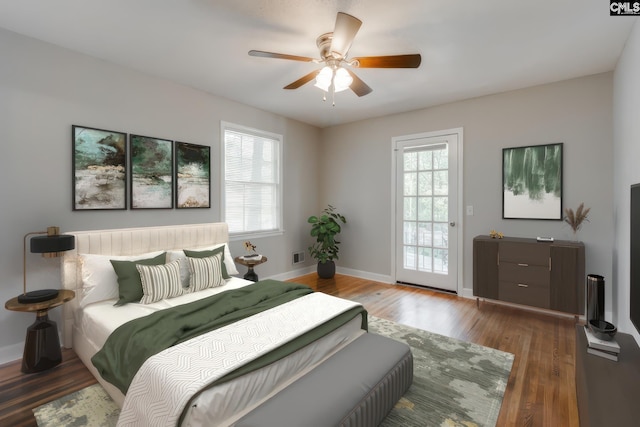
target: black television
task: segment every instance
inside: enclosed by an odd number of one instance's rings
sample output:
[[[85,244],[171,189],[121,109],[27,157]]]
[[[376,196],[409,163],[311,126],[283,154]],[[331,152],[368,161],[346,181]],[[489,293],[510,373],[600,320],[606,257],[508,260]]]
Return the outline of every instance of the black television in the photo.
[[[630,208],[630,295],[629,299],[630,303],[630,320],[640,334],[640,184],[631,185]]]

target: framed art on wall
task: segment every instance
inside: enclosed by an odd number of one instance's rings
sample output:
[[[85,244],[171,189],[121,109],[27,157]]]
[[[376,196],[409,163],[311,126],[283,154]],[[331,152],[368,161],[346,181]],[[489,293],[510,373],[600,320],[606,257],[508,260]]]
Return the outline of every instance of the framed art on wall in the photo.
[[[73,210],[119,210],[126,209],[127,191],[126,145],[127,137],[126,133],[73,125],[72,130],[73,162]]]
[[[503,149],[503,219],[531,219],[562,220],[562,178],[563,156],[563,143],[555,143],[553,144],[507,148]]]
[[[173,209],[173,141],[137,135],[130,135],[131,190],[131,209]]]
[[[180,142],[176,142],[175,170],[176,172],[176,208],[210,208],[210,184],[211,180],[210,159],[210,147]]]

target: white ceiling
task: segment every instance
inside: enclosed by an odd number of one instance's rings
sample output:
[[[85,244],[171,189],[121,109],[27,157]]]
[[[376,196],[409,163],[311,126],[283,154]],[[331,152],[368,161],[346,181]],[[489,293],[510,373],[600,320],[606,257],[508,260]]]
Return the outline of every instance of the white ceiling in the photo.
[[[322,127],[421,108],[464,99],[613,70],[636,17],[609,17],[608,2],[598,0],[293,0],[0,0],[0,27],[278,114]],[[419,69],[354,69],[358,76],[374,89],[372,93],[360,98],[350,91],[336,94],[336,106],[322,100],[322,92],[310,83],[296,90],[282,90],[284,86],[317,68],[317,64],[247,56],[250,49],[262,50],[317,58],[316,36],[333,30],[337,11],[346,12],[362,20],[363,24],[349,52],[350,57],[420,53],[423,57]]]

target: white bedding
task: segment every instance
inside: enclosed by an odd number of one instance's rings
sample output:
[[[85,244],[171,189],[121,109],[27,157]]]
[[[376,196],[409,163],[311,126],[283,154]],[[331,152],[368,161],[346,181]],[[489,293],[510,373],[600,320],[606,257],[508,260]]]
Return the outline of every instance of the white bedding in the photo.
[[[275,363],[252,373],[212,388],[201,394],[188,411],[182,426],[217,426],[230,425],[252,408],[294,380],[362,334],[360,317],[314,343]],[[223,291],[242,287],[252,283],[243,279],[230,278],[224,286],[193,293],[147,305],[135,303],[117,307],[113,306],[115,300],[110,300],[92,303],[74,313],[75,319],[74,347],[81,359],[89,366],[91,357],[101,348],[111,332],[126,322],[152,313],[156,311],[190,302],[216,294]],[[106,387],[106,390],[121,407],[125,397],[114,387]]]
[[[118,327],[131,320],[148,315],[154,312],[184,304],[214,295],[227,290],[240,288],[254,283],[240,278],[232,277],[224,286],[205,289],[201,291],[187,294],[174,298],[161,300],[151,304],[131,303],[121,306],[113,306],[118,299],[106,300],[90,304],[84,308],[75,312],[75,324],[95,347],[101,348],[110,334]]]

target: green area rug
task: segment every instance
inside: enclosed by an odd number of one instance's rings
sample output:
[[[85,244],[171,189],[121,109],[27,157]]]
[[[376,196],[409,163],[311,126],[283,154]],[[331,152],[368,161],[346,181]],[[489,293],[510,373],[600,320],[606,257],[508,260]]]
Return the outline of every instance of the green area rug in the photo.
[[[370,316],[369,321],[370,331],[405,342],[411,346],[414,359],[414,380],[411,387],[383,422],[382,427],[413,426],[438,426],[455,427],[495,426],[514,358],[512,354],[443,336]],[[101,386],[96,384],[34,409],[34,413],[39,427],[83,426],[98,427],[111,427],[116,425],[119,410]]]
[[[382,423],[382,427],[400,426],[457,427],[495,426],[510,373],[514,358],[513,354],[439,335],[370,316],[369,331],[405,342],[411,347],[414,359],[414,377],[412,386]]]

